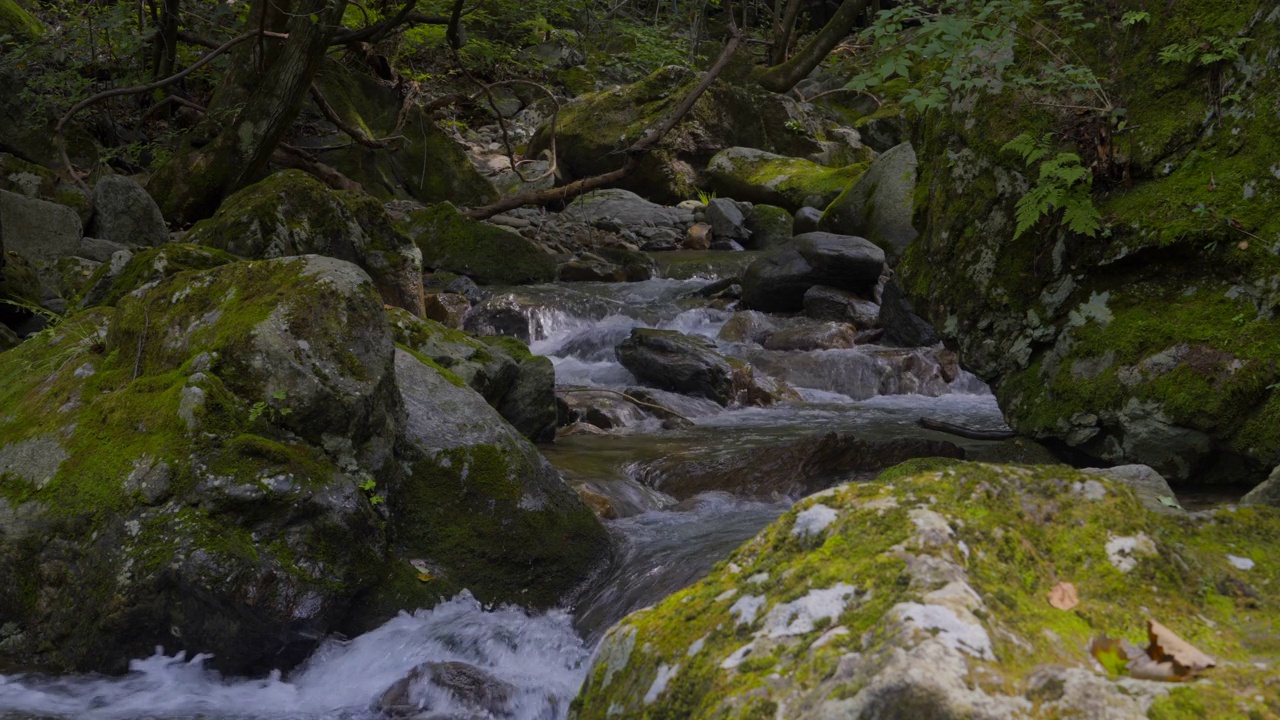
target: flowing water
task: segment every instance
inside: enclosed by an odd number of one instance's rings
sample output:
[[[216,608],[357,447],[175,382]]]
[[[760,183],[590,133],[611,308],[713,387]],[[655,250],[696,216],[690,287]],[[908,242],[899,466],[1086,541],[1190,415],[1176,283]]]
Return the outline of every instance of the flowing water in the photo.
[[[722,458],[835,429],[871,439],[930,435],[914,424],[923,415],[974,427],[1004,427],[994,399],[974,377],[963,374],[949,383],[938,378],[937,365],[926,353],[875,348],[769,353],[756,346],[720,343],[721,351],[747,359],[798,388],[803,399],[766,408],[725,409],[698,400],[663,399],[695,426],[665,431],[655,419],[639,419],[606,435],[569,436],[544,451],[570,482],[607,498],[618,519],[606,521],[618,544],[617,560],[584,588],[565,610],[534,614],[514,607],[485,608],[466,593],[434,608],[400,616],[359,638],[327,641],[303,666],[286,675],[253,680],[223,678],[203,666],[203,659],[157,656],[135,660],[128,675],[118,678],[80,676],[56,678],[18,674],[0,677],[0,720],[20,718],[278,720],[379,718],[374,706],[387,688],[423,662],[443,663],[441,673],[456,667],[493,691],[480,698],[452,693],[432,672],[410,684],[409,700],[429,711],[412,717],[547,720],[562,719],[586,672],[592,647],[612,622],[699,579],[730,552],[786,510],[792,498],[746,496],[717,490],[679,501],[640,482],[646,463],[669,457]],[[687,279],[661,279],[629,284],[559,284],[510,291],[529,320],[533,351],[553,357],[560,386],[624,391],[637,383],[615,358],[612,349],[636,327],[670,328],[714,339],[731,314],[686,297],[717,275],[715,256],[698,257]]]

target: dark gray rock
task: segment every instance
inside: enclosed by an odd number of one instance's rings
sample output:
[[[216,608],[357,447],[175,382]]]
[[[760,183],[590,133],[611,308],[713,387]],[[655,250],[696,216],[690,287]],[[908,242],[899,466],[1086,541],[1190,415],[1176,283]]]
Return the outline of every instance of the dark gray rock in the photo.
[[[850,324],[838,322],[811,322],[784,329],[771,333],[763,343],[764,349],[778,351],[802,351],[853,348],[857,341],[857,332]]]
[[[0,244],[6,251],[15,253],[32,262],[53,261],[78,254],[83,236],[81,220],[75,211],[69,207],[0,190]]]
[[[392,718],[444,718],[433,713],[432,701],[438,701],[439,691],[444,690],[457,702],[482,718],[509,717],[511,701],[516,692],[516,687],[469,663],[454,662],[427,662],[416,667],[382,693],[376,704],[379,711]]]
[[[94,187],[93,195],[94,211],[91,231],[95,237],[118,243],[150,247],[169,243],[169,232],[159,207],[143,187],[130,178],[116,175],[108,175],[99,180]]]
[[[754,261],[743,276],[743,300],[747,307],[768,312],[791,312],[803,309],[805,292],[816,285],[828,286],[864,295],[870,294],[878,282],[884,266],[884,252],[866,239],[818,232],[795,237],[791,246]]]
[[[795,214],[792,225],[792,235],[798,235],[818,231],[822,216],[822,211],[812,207],[802,207]]]
[[[861,298],[851,292],[823,286],[814,286],[805,293],[803,300],[805,314],[814,319],[852,322],[860,330],[878,327],[880,306],[872,301]]]
[[[725,357],[716,351],[714,345],[701,337],[686,335],[676,331],[638,328],[633,330],[629,338],[617,347],[616,353],[621,364],[639,380],[661,388],[711,399],[722,405],[728,405],[734,398],[733,368]]]
[[[885,330],[884,341],[889,344],[905,347],[919,347],[932,346],[942,341],[930,323],[915,313],[909,301],[895,282],[890,281],[884,285],[879,317],[879,325]]]
[[[125,244],[108,240],[87,237],[82,239],[77,256],[101,263],[109,262],[116,252],[128,250]]]
[[[678,452],[642,465],[635,476],[643,483],[678,499],[685,499],[709,491],[727,492],[738,496],[770,501],[803,497],[841,482],[867,477],[912,458],[925,457],[965,458],[964,450],[950,442],[917,438],[904,438],[886,441],[866,440],[850,434],[832,432],[814,435],[745,452],[718,454]]]
[[[747,219],[740,204],[728,198],[715,198],[710,201],[705,210],[706,222],[711,225],[713,236],[717,241],[730,240],[747,240],[750,236],[750,232],[747,228]]]

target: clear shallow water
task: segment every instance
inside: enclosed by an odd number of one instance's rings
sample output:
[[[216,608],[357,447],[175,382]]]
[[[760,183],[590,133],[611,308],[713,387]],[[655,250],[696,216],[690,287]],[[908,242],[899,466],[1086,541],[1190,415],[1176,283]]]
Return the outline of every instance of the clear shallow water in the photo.
[[[560,720],[586,673],[592,646],[614,621],[698,580],[729,553],[786,510],[790,501],[760,502],[719,492],[700,495],[680,503],[633,480],[637,465],[676,453],[701,457],[729,455],[817,433],[844,430],[872,440],[909,436],[941,438],[914,425],[921,415],[979,428],[1004,427],[995,399],[970,375],[949,383],[918,383],[919,360],[897,364],[896,354],[857,348],[771,357],[782,369],[803,368],[789,379],[803,399],[766,408],[702,408],[687,412],[697,425],[679,431],[663,431],[653,421],[606,435],[566,437],[543,450],[569,481],[609,497],[621,518],[606,523],[618,542],[617,562],[584,587],[567,610],[538,614],[515,608],[485,608],[465,594],[431,610],[398,616],[380,628],[350,641],[327,641],[308,662],[288,675],[255,680],[222,678],[195,660],[158,656],[134,661],[132,672],[123,678],[0,676],[0,720],[21,718],[271,720],[369,720],[382,717],[373,706],[388,687],[425,661],[467,663],[508,689],[500,706],[479,710],[429,682],[416,683],[411,698],[430,710],[418,717]],[[617,361],[612,349],[636,327],[660,327],[715,338],[732,313],[704,307],[684,296],[709,281],[703,279],[544,286],[515,290],[530,308],[533,351],[553,357],[559,384],[625,389],[636,382]],[[718,343],[722,351],[749,359],[761,349]],[[918,388],[933,394],[881,394]]]

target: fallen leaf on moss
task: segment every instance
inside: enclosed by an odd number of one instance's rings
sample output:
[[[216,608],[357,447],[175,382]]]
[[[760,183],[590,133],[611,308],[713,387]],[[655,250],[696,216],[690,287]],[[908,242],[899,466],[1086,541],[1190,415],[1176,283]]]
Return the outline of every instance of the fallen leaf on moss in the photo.
[[[1071,610],[1079,604],[1079,599],[1077,590],[1073,583],[1067,582],[1060,582],[1051,589],[1048,595],[1048,601],[1050,605],[1060,610],[1067,611]]]
[[[1184,679],[1200,671],[1216,667],[1216,660],[1193,646],[1166,627],[1153,620],[1148,620],[1148,631],[1150,642],[1147,652],[1151,659],[1159,663],[1172,663],[1175,673],[1175,679]]]
[[[1153,620],[1148,620],[1149,645],[1144,651],[1126,640],[1110,638],[1104,635],[1094,639],[1090,646],[1090,652],[1111,675],[1125,675],[1137,679],[1173,682],[1185,681],[1200,671],[1215,667],[1216,661],[1178,636],[1166,627]]]

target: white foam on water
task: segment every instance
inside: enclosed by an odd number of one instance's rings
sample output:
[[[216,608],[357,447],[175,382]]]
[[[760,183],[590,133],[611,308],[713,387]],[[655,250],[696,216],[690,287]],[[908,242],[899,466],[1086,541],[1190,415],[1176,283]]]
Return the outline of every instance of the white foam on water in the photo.
[[[189,661],[160,654],[131,663],[131,673],[115,678],[79,676],[56,678],[33,676],[0,676],[0,718],[10,713],[82,720],[123,720],[127,718],[249,720],[362,720],[378,717],[372,706],[387,688],[423,662],[465,662],[515,688],[500,718],[507,720],[555,720],[564,716],[586,673],[589,649],[573,629],[571,617],[560,610],[538,615],[515,607],[485,608],[467,592],[430,610],[397,616],[379,628],[348,642],[329,641],[303,666],[286,678],[277,676],[256,680],[226,679],[204,666],[204,656]],[[439,688],[427,688],[431,712],[469,717],[476,713]]]

